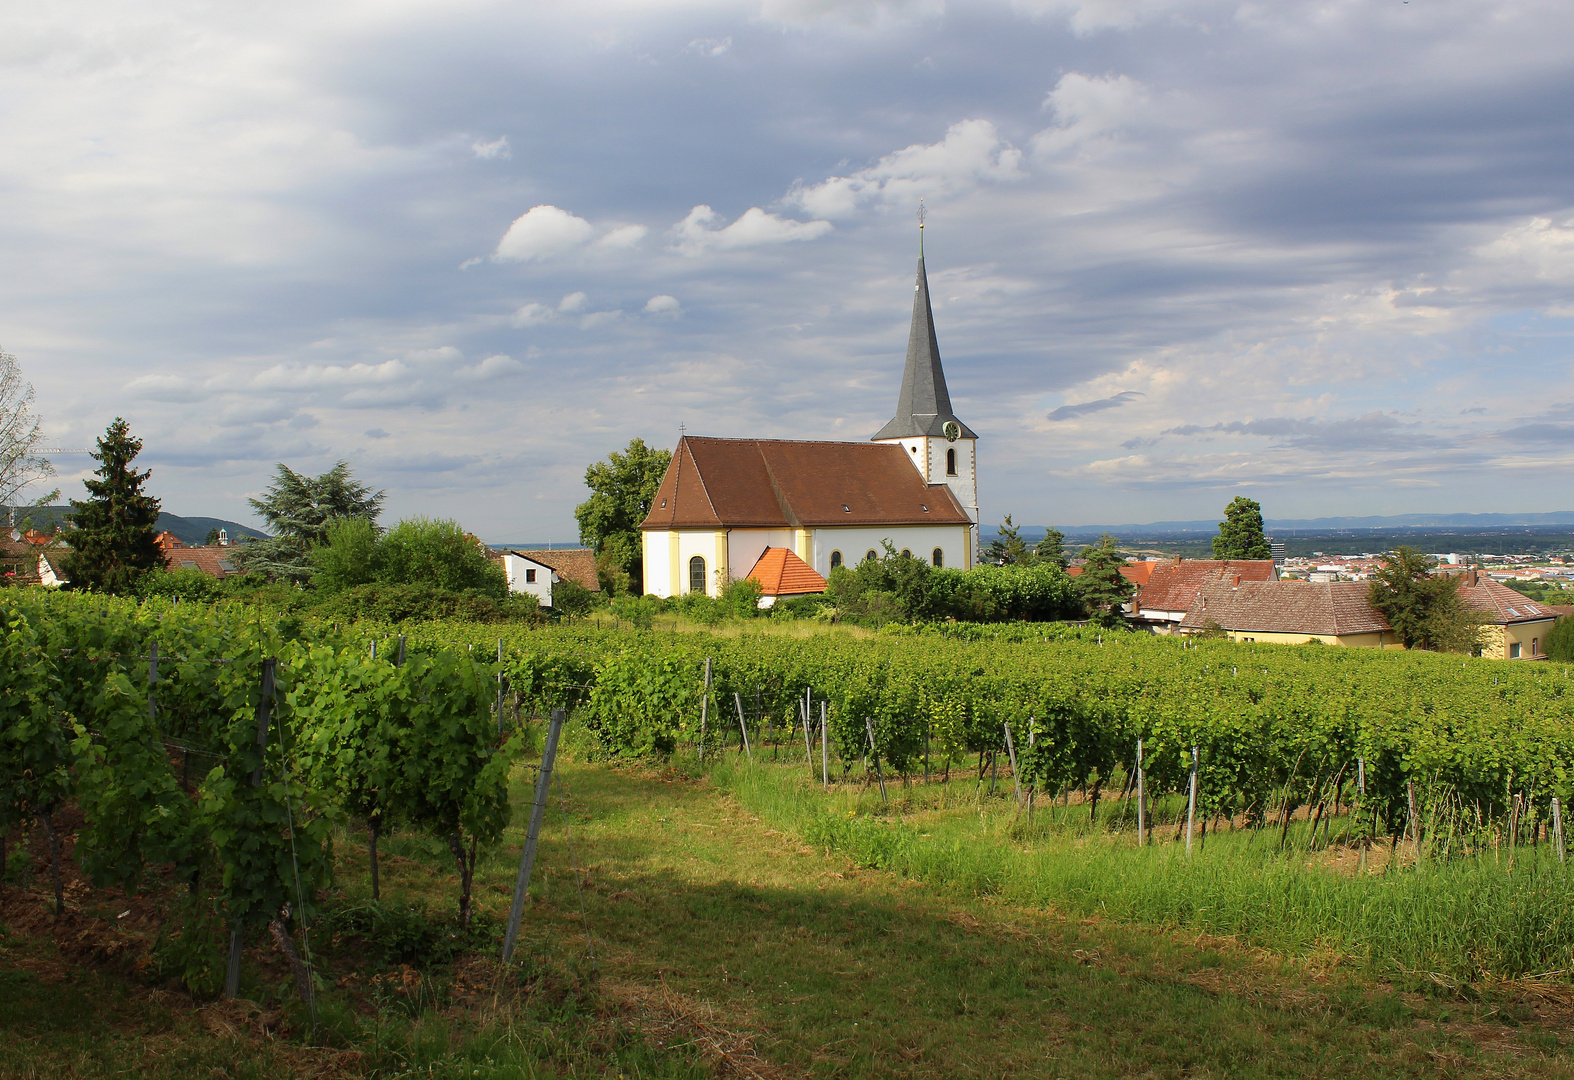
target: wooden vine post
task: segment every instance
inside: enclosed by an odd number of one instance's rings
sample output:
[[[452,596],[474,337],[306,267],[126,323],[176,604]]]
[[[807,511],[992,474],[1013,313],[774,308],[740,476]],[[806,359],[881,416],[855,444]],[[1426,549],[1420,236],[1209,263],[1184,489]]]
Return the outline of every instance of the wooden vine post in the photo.
[[[822,760],[822,780],[826,790],[830,790],[828,766],[828,736],[827,703],[822,700],[821,705],[820,727]]]
[[[744,713],[740,693],[735,692],[735,702],[739,719],[742,744],[742,751],[746,753],[752,764],[752,751],[749,742]]]
[[[555,708],[551,713],[549,727],[538,777],[525,844],[521,856],[503,949],[502,958],[505,963],[511,960],[514,953],[548,797],[552,772],[559,739],[564,720],[564,710]]]
[[[1551,799],[1551,809],[1553,832],[1553,838],[1560,865],[1566,861],[1566,855],[1562,819],[1560,798],[1554,795]]]
[[[1191,753],[1191,765],[1189,781],[1186,835],[1186,853],[1190,857],[1193,847],[1193,838],[1197,793],[1199,756],[1197,747],[1193,746]]]
[[[1023,801],[1023,793],[1011,730],[1008,722],[1003,722],[1004,737],[1013,774],[1015,796],[1019,806]]]
[[[1146,824],[1145,785],[1143,757],[1143,741],[1140,737],[1137,742],[1136,752],[1137,794],[1137,823],[1139,835],[1139,845],[1145,845],[1147,841]]]
[[[262,787],[264,773],[263,762],[271,722],[275,683],[276,659],[269,658],[262,661],[258,704],[256,710],[258,764],[251,775],[251,787]],[[225,996],[233,1000],[238,994],[244,933],[238,924],[231,928],[230,946],[225,985]]]

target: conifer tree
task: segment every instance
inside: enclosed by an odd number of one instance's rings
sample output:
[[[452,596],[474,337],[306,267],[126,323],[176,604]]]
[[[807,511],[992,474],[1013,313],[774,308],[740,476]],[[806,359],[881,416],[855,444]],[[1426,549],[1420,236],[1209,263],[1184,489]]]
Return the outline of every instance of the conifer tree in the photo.
[[[85,501],[72,500],[74,532],[70,534],[71,553],[65,560],[65,573],[73,588],[128,594],[143,575],[163,563],[156,539],[156,524],[160,511],[160,501],[144,492],[143,485],[152,471],[137,472],[131,465],[143,446],[142,441],[131,436],[126,420],[117,417],[97,441],[98,449],[91,456],[100,463],[96,478],[84,481],[90,497]]]
[[[1090,616],[1101,625],[1112,627],[1124,624],[1124,606],[1134,594],[1134,584],[1120,572],[1126,561],[1118,550],[1116,538],[1105,533],[1097,543],[1083,548],[1080,554],[1084,561],[1081,573],[1074,580],[1076,589],[1088,609]]]
[[[1035,545],[1033,552],[1039,561],[1065,570],[1067,563],[1065,551],[1065,537],[1061,530],[1051,527],[1047,529],[1045,537]]]
[[[998,528],[996,538],[990,542],[985,553],[985,560],[996,565],[1015,565],[1023,562],[1028,550],[1025,543],[1020,536],[1020,528],[1013,525],[1012,516],[1008,514]]]

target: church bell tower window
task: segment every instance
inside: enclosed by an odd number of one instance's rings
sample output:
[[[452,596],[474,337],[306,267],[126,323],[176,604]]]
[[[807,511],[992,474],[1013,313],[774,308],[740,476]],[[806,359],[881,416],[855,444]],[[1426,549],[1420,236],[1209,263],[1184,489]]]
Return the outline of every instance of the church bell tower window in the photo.
[[[948,476],[957,476],[957,461],[956,450],[953,448],[948,448],[946,452],[946,471]]]

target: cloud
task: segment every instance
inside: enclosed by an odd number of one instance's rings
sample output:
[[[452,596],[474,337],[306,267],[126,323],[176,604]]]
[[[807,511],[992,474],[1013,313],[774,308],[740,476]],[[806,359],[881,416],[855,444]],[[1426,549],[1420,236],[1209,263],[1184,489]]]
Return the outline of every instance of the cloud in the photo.
[[[588,305],[588,295],[582,291],[576,291],[565,295],[559,303],[557,310],[566,313],[581,311]]]
[[[534,207],[515,220],[499,242],[492,257],[494,261],[528,261],[547,258],[574,250],[587,242],[594,233],[594,228],[589,222],[553,205],[543,204]]]
[[[1145,85],[1125,75],[1098,77],[1071,72],[1064,75],[1045,99],[1044,107],[1055,114],[1055,125],[1036,134],[1030,142],[1035,155],[1043,157],[1058,155],[1086,145],[1095,140],[1106,140],[1143,112],[1149,101],[1149,92]]]
[[[556,313],[551,307],[538,303],[532,302],[522,306],[515,311],[511,318],[512,325],[517,328],[526,328],[543,324],[550,321],[555,317]]]
[[[767,22],[797,27],[809,27],[825,23],[877,28],[897,24],[908,24],[938,19],[945,13],[945,0],[761,0],[759,17]]]
[[[390,433],[380,428],[375,427],[364,431],[365,436],[377,440],[383,440],[391,437]]]
[[[727,52],[732,48],[733,40],[731,36],[718,39],[714,38],[701,38],[690,41],[688,45],[688,51],[709,57],[719,56]]]
[[[722,216],[706,205],[697,205],[684,219],[669,230],[674,249],[683,255],[695,256],[714,251],[728,251],[763,245],[815,239],[833,231],[831,222],[821,220],[802,222],[777,216],[753,206],[731,224],[721,227]]]
[[[679,301],[671,295],[661,294],[650,298],[644,306],[643,314],[669,318],[678,318],[684,313]]]
[[[511,150],[506,136],[502,136],[490,142],[474,142],[471,148],[476,158],[483,160],[511,159]]]
[[[852,216],[860,205],[871,202],[917,206],[919,198],[959,194],[985,182],[1010,182],[1022,179],[1021,152],[1004,139],[990,120],[970,119],[951,124],[943,140],[932,144],[914,144],[880,158],[876,164],[843,177],[833,177],[812,186],[795,186],[783,201],[816,217],[841,218]]]
[[[402,380],[410,374],[410,368],[400,360],[390,360],[377,364],[358,363],[347,365],[316,365],[278,364],[265,369],[252,378],[253,385],[262,388],[285,390],[308,390],[326,387],[352,387],[389,384]]]
[[[203,386],[182,376],[160,373],[153,373],[134,378],[125,384],[126,395],[150,400],[177,403],[190,403],[207,399],[211,395]]]
[[[1122,406],[1145,396],[1142,392],[1123,391],[1106,398],[1075,404],[1064,405],[1050,412],[1046,418],[1051,422],[1060,422],[1077,418],[1086,415]]]
[[[623,314],[621,310],[613,310],[590,313],[581,318],[579,325],[582,330],[592,330],[619,320]]]
[[[463,375],[482,380],[488,380],[524,372],[524,365],[510,356],[497,354],[485,358],[478,364],[473,367],[461,370]]]
[[[1478,406],[1461,409],[1459,415],[1484,415],[1487,411],[1486,407]]]
[[[632,224],[613,227],[595,242],[598,247],[613,249],[630,249],[638,246],[649,232],[648,227],[644,225]]]
[[[1448,440],[1421,432],[1419,424],[1406,424],[1390,414],[1371,412],[1361,416],[1332,420],[1320,420],[1284,417],[1270,417],[1245,421],[1222,422],[1211,425],[1188,424],[1164,430],[1161,434],[1188,437],[1215,434],[1263,437],[1275,443],[1299,449],[1343,451],[1392,448],[1403,449],[1445,445]]]

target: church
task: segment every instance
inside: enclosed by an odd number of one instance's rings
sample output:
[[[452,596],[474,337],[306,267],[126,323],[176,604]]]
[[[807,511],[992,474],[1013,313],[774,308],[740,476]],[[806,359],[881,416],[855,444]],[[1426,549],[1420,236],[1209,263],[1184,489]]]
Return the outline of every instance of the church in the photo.
[[[976,434],[953,414],[937,341],[923,257],[920,252],[906,362],[895,416],[866,443],[682,436],[641,528],[644,590],[666,598],[699,591],[715,597],[733,579],[752,577],[761,582],[766,604],[781,596],[820,592],[834,567],[882,556],[884,543],[938,567],[971,568],[978,520]]]

